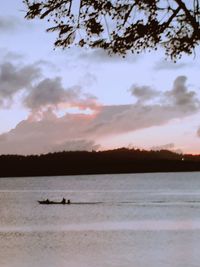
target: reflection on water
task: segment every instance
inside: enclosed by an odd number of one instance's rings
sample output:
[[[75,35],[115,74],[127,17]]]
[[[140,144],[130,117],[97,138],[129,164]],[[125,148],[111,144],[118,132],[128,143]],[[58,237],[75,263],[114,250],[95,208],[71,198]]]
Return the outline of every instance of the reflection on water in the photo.
[[[111,222],[107,222],[80,224],[71,224],[55,226],[54,225],[40,226],[41,225],[36,226],[32,226],[28,227],[29,226],[15,227],[4,227],[0,228],[0,233],[39,233],[58,232],[79,231],[77,232],[84,231],[116,231],[121,230],[126,231],[124,230],[141,231],[176,231],[183,230],[187,231],[194,230],[200,230],[200,221],[172,221],[147,220],[143,221],[135,221]]]
[[[138,174],[116,175],[83,176],[36,178],[10,178],[0,179],[0,267],[7,267],[113,267],[144,267],[148,266],[165,267],[193,267],[200,266],[199,252],[200,244],[200,173],[180,173],[178,174]],[[92,205],[39,205],[37,200],[47,198],[55,200],[59,200],[64,197],[74,202],[86,203],[103,202]]]

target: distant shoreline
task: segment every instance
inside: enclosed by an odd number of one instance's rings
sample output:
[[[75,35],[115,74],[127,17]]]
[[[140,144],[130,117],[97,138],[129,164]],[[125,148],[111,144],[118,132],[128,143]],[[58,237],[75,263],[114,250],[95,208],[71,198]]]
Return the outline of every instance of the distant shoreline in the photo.
[[[0,155],[0,177],[22,177],[45,176],[83,175],[102,174],[145,173],[184,172],[195,172],[200,171],[200,155],[181,155],[167,150],[155,151],[150,151],[121,148],[120,149],[96,152],[95,151],[89,152],[85,151],[65,152],[50,153],[43,155],[32,155],[28,156],[12,155]]]
[[[31,178],[36,177],[34,178],[51,177],[60,177],[75,176],[73,177],[80,176],[91,176],[96,175],[94,176],[100,175],[98,176],[107,175],[114,175],[136,174],[154,174],[152,173],[158,174],[177,173],[200,173],[200,170],[196,171],[196,170],[192,171],[159,171],[135,172],[131,172],[113,173],[88,173],[70,174],[66,174],[48,175],[29,175],[7,176],[0,176],[0,179],[13,178],[13,179],[24,178]]]

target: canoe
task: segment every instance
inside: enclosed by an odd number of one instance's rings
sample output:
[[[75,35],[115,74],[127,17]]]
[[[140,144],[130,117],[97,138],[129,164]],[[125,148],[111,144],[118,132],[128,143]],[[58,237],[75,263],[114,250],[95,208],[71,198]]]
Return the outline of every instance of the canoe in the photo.
[[[56,204],[62,204],[60,205],[71,204],[67,202],[62,202],[61,200],[60,202],[54,201],[50,201],[44,200],[42,201],[38,201],[39,204],[51,205]]]
[[[54,201],[50,201],[44,200],[42,201],[38,201],[39,204],[50,205],[58,204],[63,205],[67,204],[70,205],[70,204],[77,205],[90,205],[99,204],[103,204],[103,202],[69,202],[71,201],[67,202],[69,201],[64,202],[60,201],[61,202]]]

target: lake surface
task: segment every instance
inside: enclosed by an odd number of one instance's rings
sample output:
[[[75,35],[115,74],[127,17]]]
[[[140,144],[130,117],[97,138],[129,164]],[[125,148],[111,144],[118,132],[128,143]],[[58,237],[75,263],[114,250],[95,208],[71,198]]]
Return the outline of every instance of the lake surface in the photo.
[[[200,173],[155,173],[153,174],[132,174],[50,177],[20,178],[6,178],[0,179],[0,267],[148,267],[200,267],[199,253],[200,249]],[[63,205],[39,205],[36,200],[45,199],[60,200],[64,197],[74,202],[87,203],[89,204]],[[97,202],[101,203],[91,204]]]

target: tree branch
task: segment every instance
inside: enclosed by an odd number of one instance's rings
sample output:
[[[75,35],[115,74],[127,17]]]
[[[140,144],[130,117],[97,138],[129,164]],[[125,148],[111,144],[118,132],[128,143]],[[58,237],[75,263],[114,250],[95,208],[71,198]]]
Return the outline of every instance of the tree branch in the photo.
[[[64,1],[64,0],[63,1],[55,5],[51,8],[47,7],[49,6],[44,6],[44,7],[49,9],[45,11],[40,17],[42,19],[47,16],[47,15],[53,11],[58,8],[65,3],[69,3],[69,0]],[[71,4],[70,5],[71,7]]]
[[[123,26],[125,25],[128,19],[128,18],[130,15],[135,5],[136,4],[133,4],[127,13],[126,13],[124,21]]]
[[[184,12],[188,19],[190,20],[191,24],[195,31],[199,31],[199,24],[191,14],[187,8],[184,2],[181,1],[183,0],[175,0],[176,2],[179,6]]]
[[[72,4],[72,0],[70,0],[69,8],[68,13],[68,17],[70,15],[71,11]]]
[[[164,23],[165,27],[164,27],[163,31],[169,26],[172,21],[177,15],[181,9],[180,5],[176,10],[175,9],[173,13],[166,23]]]

